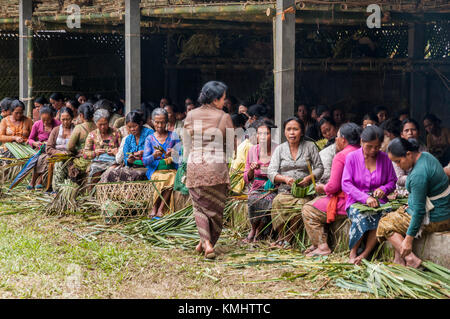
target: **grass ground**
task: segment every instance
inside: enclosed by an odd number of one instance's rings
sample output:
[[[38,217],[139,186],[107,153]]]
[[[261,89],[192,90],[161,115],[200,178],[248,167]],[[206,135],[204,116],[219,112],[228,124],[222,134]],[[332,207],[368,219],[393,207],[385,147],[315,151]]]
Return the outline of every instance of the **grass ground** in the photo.
[[[297,251],[270,251],[265,243],[254,246],[241,244],[239,239],[226,232],[218,244],[219,257],[214,261],[209,261],[189,250],[156,248],[141,241],[130,241],[119,235],[112,233],[103,233],[93,236],[91,226],[101,221],[87,220],[81,216],[56,217],[44,215],[36,210],[8,215],[0,215],[0,298],[367,298],[372,296],[338,288],[324,276],[319,275],[314,278],[305,279],[305,268],[301,264],[307,260]],[[342,262],[346,260],[346,255],[333,255],[330,260]]]

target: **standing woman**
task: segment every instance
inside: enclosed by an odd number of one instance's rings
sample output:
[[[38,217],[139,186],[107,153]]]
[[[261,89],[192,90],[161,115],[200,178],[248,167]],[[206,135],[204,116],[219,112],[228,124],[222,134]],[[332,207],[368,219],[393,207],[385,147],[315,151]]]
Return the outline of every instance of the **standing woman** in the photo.
[[[291,117],[284,122],[284,131],[287,141],[278,146],[272,155],[268,171],[268,177],[273,184],[279,184],[278,193],[273,202],[271,215],[273,228],[278,232],[278,239],[272,246],[282,248],[289,246],[293,237],[301,225],[301,211],[303,204],[313,199],[309,196],[301,198],[294,197],[291,193],[291,189],[295,181],[299,179],[302,180],[297,184],[301,187],[307,187],[312,181],[312,176],[309,171],[307,163],[310,163],[315,180],[319,180],[323,173],[323,167],[318,150],[314,143],[304,139],[304,125],[302,121],[296,117]]]
[[[376,126],[368,126],[363,131],[361,135],[361,140],[362,148],[347,155],[342,180],[342,189],[347,195],[345,208],[351,221],[349,246],[350,250],[350,263],[360,264],[361,260],[367,258],[375,246],[376,242],[376,229],[382,213],[381,212],[374,214],[361,212],[351,205],[357,203],[366,204],[371,207],[375,208],[387,202],[387,196],[394,191],[397,179],[392,163],[387,154],[380,151],[381,145],[384,138],[384,130]],[[367,232],[368,236],[364,251],[358,257],[357,252],[362,240],[363,236]]]
[[[0,143],[14,142],[21,143],[26,143],[31,132],[33,124],[32,120],[24,115],[25,105],[19,100],[15,100],[11,102],[11,114],[3,119],[0,123]]]
[[[442,166],[446,166],[450,160],[450,129],[441,127],[441,120],[437,118],[434,114],[427,114],[424,118],[423,122],[425,129],[427,133],[427,145],[429,152],[437,158],[440,162]]]
[[[231,117],[222,110],[226,96],[227,87],[223,82],[211,81],[203,85],[198,101],[202,106],[187,113],[184,125],[186,135],[183,140],[185,141],[185,155],[188,154],[186,178],[186,184],[193,202],[194,214],[200,237],[200,243],[196,246],[196,251],[205,253],[205,258],[215,258],[214,246],[219,238],[223,225],[223,211],[228,192],[229,180],[228,167],[226,161],[224,140],[226,135],[226,129],[233,129]],[[203,138],[203,133],[207,130],[210,137],[213,131],[218,135],[212,143],[210,138]],[[201,121],[201,128],[193,127],[196,121]],[[187,134],[194,138],[192,143]],[[213,146],[216,152],[210,151]],[[227,142],[233,144],[233,140]]]
[[[408,140],[401,138],[396,138],[388,145],[388,154],[390,159],[405,171],[411,170],[407,178],[406,187],[409,193],[407,209],[403,207],[394,212],[388,214],[380,220],[376,235],[380,242],[387,239],[395,248],[395,258],[394,262],[408,266],[418,268],[422,262],[412,251],[414,238],[419,236],[422,232],[440,232],[450,230],[450,188],[448,178],[438,160],[428,152],[420,152],[418,142],[413,139]]]
[[[49,136],[46,148],[46,158],[58,154],[68,154],[67,145],[74,128],[73,120],[74,116],[72,109],[67,107],[63,107],[60,111],[61,125],[53,129]],[[52,187],[54,192],[57,192],[67,176],[67,166],[63,164],[66,162],[56,162],[54,166],[52,177]],[[49,178],[51,170],[49,167]]]
[[[250,147],[246,160],[245,168],[243,178],[246,184],[250,184],[248,196],[248,215],[250,222],[252,228],[245,241],[248,242],[253,242],[257,241],[258,237],[261,232],[268,233],[270,230],[268,226],[270,223],[270,213],[272,206],[272,202],[276,195],[276,192],[268,193],[268,190],[274,187],[268,182],[267,171],[272,153],[271,129],[277,127],[270,121],[266,121],[260,120],[251,125],[257,129],[257,144]]]

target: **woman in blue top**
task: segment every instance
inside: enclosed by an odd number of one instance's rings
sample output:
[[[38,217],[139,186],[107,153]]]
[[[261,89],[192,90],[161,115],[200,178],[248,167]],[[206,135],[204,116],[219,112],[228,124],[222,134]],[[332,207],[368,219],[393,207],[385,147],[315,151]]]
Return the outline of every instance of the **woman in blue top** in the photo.
[[[102,175],[100,182],[138,181],[141,180],[146,180],[146,173],[147,169],[145,168],[142,160],[144,152],[145,141],[148,136],[155,131],[144,126],[144,114],[139,111],[130,111],[125,118],[126,127],[129,134],[125,139],[123,145],[123,161],[119,167],[111,167],[104,173]],[[116,155],[116,161],[119,163]]]
[[[178,168],[180,141],[176,133],[167,130],[168,116],[167,111],[161,108],[156,108],[152,113],[153,124],[155,128],[155,132],[146,138],[143,157],[143,162],[147,170],[147,177],[149,180],[160,181],[154,183],[155,190],[153,194],[153,207],[149,217],[161,217],[167,211],[173,212],[174,202],[172,194],[172,190],[174,185],[176,173]]]
[[[406,187],[409,193],[407,209],[402,208],[388,214],[380,220],[377,230],[377,238],[381,241],[386,239],[395,247],[395,258],[394,262],[416,268],[420,266],[421,260],[411,251],[414,238],[420,236],[422,232],[438,232],[450,230],[450,190],[449,181],[440,163],[434,156],[427,152],[419,152],[419,143],[413,139],[408,140],[401,138],[396,138],[388,145],[388,154],[391,160],[401,168],[406,171],[412,168],[406,180]]]

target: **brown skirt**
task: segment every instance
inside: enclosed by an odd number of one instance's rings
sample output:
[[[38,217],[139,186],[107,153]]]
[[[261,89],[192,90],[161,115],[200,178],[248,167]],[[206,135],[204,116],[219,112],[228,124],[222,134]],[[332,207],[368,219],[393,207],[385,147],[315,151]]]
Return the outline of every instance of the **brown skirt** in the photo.
[[[406,209],[402,207],[394,211],[387,214],[387,215],[380,219],[376,232],[376,235],[379,242],[382,242],[393,235],[395,232],[405,237],[411,221],[411,216],[404,210]],[[450,219],[439,222],[431,222],[423,228],[423,233],[428,233],[446,231],[450,230]]]
[[[227,196],[228,184],[218,184],[220,185],[208,186],[202,186],[188,189],[192,200],[194,215],[200,238],[202,242],[210,241],[213,246],[217,243],[221,233],[223,225],[223,213]]]
[[[147,180],[146,174],[147,170],[145,167],[141,168],[132,168],[128,166],[121,166],[119,167],[111,167],[106,170],[101,176],[100,183],[106,183],[126,181],[142,181]]]
[[[274,199],[272,203],[272,209],[271,213],[272,223],[272,227],[280,234],[285,234],[283,235],[291,234],[295,235],[299,229],[302,225],[301,210],[302,212],[303,205],[313,198],[309,196],[304,198],[297,198],[293,196],[289,193],[279,193]]]

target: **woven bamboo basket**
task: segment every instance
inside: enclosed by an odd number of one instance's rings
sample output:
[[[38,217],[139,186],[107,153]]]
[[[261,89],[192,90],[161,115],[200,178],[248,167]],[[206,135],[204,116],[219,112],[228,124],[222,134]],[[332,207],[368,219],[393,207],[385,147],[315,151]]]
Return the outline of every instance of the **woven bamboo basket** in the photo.
[[[146,181],[139,181],[135,182],[124,182],[97,184],[96,186],[96,198],[101,204],[101,210],[106,224],[117,223],[126,219],[140,217],[147,215],[148,210],[152,208],[152,201],[154,189],[152,182]]]

